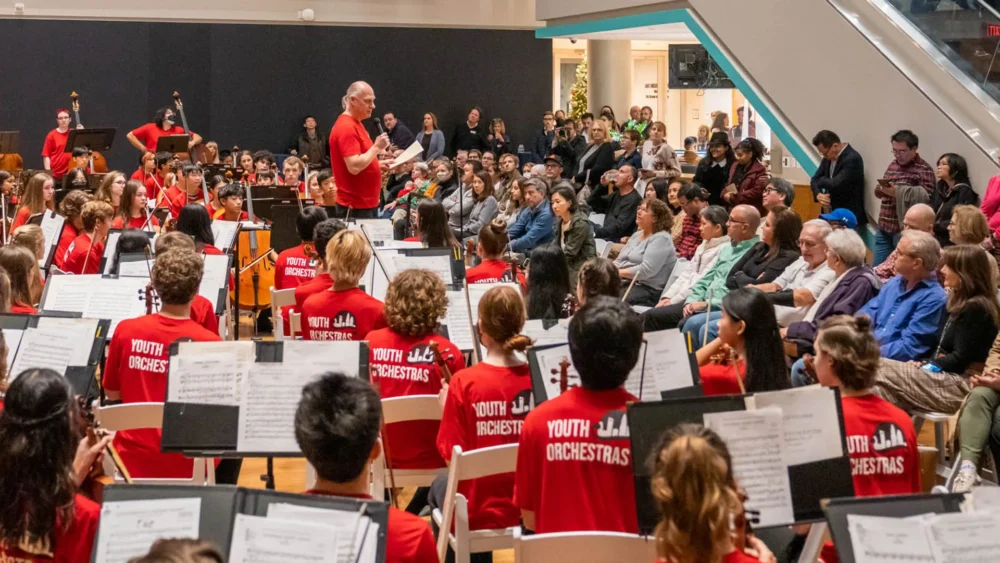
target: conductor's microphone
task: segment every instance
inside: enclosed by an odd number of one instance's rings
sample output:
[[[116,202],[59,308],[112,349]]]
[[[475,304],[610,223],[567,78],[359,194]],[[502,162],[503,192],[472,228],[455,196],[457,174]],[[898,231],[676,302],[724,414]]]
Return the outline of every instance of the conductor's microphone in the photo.
[[[383,128],[381,119],[379,117],[375,117],[374,116],[373,121],[378,129],[380,135],[385,133],[384,128]]]

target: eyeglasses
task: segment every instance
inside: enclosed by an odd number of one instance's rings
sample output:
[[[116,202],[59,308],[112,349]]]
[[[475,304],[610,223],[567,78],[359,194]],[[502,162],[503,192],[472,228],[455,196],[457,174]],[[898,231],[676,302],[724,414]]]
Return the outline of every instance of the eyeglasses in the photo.
[[[748,222],[735,219],[731,217],[727,220],[727,223],[734,224],[748,224]]]
[[[891,152],[895,155],[902,155],[906,154],[912,150],[913,149],[906,148],[908,149],[891,149],[893,150]]]
[[[769,186],[764,189],[763,194],[766,194],[774,192],[778,191],[774,188]]]

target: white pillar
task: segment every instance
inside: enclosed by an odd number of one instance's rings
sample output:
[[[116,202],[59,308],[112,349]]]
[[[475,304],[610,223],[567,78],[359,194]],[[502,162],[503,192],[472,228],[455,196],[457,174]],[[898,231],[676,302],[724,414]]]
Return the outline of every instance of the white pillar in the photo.
[[[631,94],[633,69],[631,40],[589,40],[587,49],[588,65],[588,109],[598,117],[602,106],[607,105],[614,110],[617,120],[623,124],[629,119],[628,112],[631,105]]]

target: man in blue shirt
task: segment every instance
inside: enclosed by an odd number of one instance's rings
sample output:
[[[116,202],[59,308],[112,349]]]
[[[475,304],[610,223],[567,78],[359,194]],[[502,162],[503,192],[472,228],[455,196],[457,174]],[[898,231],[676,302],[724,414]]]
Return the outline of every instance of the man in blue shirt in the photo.
[[[888,281],[879,294],[858,311],[858,315],[865,314],[872,318],[875,336],[879,343],[882,357],[900,361],[910,361],[924,358],[931,354],[935,345],[942,315],[946,302],[946,294],[937,279],[936,271],[940,257],[940,246],[933,236],[921,231],[907,230],[902,235],[898,248],[899,253],[895,266],[898,275]]]
[[[547,197],[547,186],[544,180],[537,178],[530,178],[521,182],[521,187],[528,209],[521,212],[509,230],[511,252],[527,254],[540,245],[551,241],[554,237],[554,218]]]

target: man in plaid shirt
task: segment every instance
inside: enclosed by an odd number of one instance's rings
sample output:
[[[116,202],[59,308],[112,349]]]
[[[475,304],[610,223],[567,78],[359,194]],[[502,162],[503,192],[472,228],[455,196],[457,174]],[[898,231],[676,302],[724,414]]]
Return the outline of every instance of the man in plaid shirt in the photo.
[[[923,187],[930,196],[933,192],[936,179],[934,169],[918,155],[919,139],[911,130],[900,130],[891,137],[893,159],[876,188],[875,193],[881,200],[878,222],[879,231],[876,235],[873,265],[878,266],[893,252],[900,238],[901,228],[896,206],[896,187],[904,185]]]
[[[677,194],[678,201],[685,214],[683,221],[683,228],[679,238],[675,242],[677,257],[691,260],[702,241],[700,211],[708,205],[708,191],[696,184],[685,184]]]

